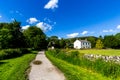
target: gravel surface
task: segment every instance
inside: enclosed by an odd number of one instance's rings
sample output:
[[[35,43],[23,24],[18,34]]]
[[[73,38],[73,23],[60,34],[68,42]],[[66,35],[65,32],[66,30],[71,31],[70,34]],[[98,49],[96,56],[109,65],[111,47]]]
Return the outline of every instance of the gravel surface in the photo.
[[[42,63],[38,65],[36,65],[32,63],[31,64],[31,70],[28,76],[29,80],[65,80],[64,74],[58,69],[53,65],[52,64],[47,58],[44,53],[46,53],[44,51],[40,51],[36,57],[37,58],[34,60],[38,60],[42,61]]]

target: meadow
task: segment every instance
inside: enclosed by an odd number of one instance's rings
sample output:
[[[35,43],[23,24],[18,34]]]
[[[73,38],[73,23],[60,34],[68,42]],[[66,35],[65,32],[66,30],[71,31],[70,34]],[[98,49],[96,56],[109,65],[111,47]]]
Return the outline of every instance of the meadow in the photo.
[[[0,60],[0,80],[26,80],[27,78],[27,74],[26,70],[30,67],[29,65],[32,59],[33,60],[35,57],[37,52],[36,51],[32,51],[26,54],[24,54],[18,57],[19,56],[12,58],[8,59],[4,59]],[[0,54],[4,55],[2,53]],[[2,52],[4,51],[0,51]]]
[[[105,61],[101,59],[96,59],[98,60],[91,61],[83,57],[83,53],[80,52],[84,50],[77,50],[79,51],[73,50],[75,51],[71,50],[73,51],[66,50],[68,51],[64,50],[50,50],[46,52],[47,57],[53,62],[53,64],[57,66],[65,75],[67,79],[68,80],[97,80],[95,79],[102,80],[120,80],[120,65],[113,62],[105,62]],[[107,52],[106,50],[106,53],[104,53],[104,55],[110,55],[109,51]],[[103,52],[105,52],[105,51],[104,49]],[[95,52],[95,50],[93,51]],[[100,51],[102,52],[102,50]],[[112,51],[114,51],[113,49]],[[85,52],[84,54],[86,54]],[[95,54],[97,53],[93,53]],[[100,53],[102,54],[103,54],[103,53]],[[89,50],[88,51],[89,53]],[[119,50],[118,51],[119,53]],[[117,54],[118,56],[118,53]]]
[[[82,53],[85,54],[93,54],[106,55],[119,56],[120,56],[120,50],[112,49],[101,49],[103,50],[95,49],[89,49],[87,50],[77,50],[78,51],[82,54]],[[76,51],[76,50],[72,50],[72,51]]]

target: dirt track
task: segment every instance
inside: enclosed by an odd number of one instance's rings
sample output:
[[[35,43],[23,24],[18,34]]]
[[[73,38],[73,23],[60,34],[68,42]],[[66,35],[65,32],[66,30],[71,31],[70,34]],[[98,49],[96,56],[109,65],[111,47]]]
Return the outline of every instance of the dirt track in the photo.
[[[38,65],[36,65],[32,63],[31,64],[31,70],[29,74],[29,80],[65,80],[64,74],[53,65],[52,64],[47,58],[45,55],[45,52],[44,51],[40,51],[37,55],[35,60],[38,60],[42,61],[42,64]]]

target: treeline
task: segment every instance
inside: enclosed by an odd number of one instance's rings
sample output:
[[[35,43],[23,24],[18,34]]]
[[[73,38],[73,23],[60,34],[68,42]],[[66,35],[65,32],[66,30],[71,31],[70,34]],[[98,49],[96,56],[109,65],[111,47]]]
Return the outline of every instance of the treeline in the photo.
[[[91,36],[83,37],[69,38],[65,39],[61,38],[63,39],[58,39],[58,37],[56,36],[52,36],[47,39],[49,43],[48,46],[48,47],[51,46],[55,46],[57,48],[73,48],[73,44],[76,39],[81,40],[86,40],[86,39],[91,42],[91,46],[92,48],[103,49],[111,49],[109,48],[114,49],[120,49],[120,33],[115,34],[117,35],[106,35],[103,37],[101,36],[97,37]]]
[[[65,38],[60,39],[56,36],[47,37],[43,31],[39,28],[35,27],[37,26],[32,26],[25,30],[22,30],[21,27],[21,23],[15,20],[16,21],[14,21],[10,23],[0,23],[0,49],[17,48],[26,48],[39,49],[37,50],[51,48],[51,46],[54,46],[56,48],[73,48],[73,44],[76,39],[83,40],[87,39],[87,40],[91,42],[92,46],[92,48],[97,48],[101,49],[104,48],[108,48],[119,49],[120,47],[120,33],[118,33],[115,35],[105,35],[103,38],[102,36],[96,37],[92,36],[82,37],[71,38],[63,39]]]
[[[29,27],[28,29],[24,30],[21,29],[21,23],[15,20],[16,21],[14,21],[10,23],[0,23],[0,49],[3,49],[14,48],[12,49],[17,48],[29,48],[38,49],[42,49],[46,48],[47,43],[46,36],[41,29],[34,26]]]

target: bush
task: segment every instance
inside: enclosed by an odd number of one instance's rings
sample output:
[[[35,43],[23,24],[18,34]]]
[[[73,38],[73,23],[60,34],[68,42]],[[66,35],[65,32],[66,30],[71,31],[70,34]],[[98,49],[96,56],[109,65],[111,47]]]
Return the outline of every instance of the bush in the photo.
[[[18,57],[29,52],[31,52],[27,49],[22,48],[20,49],[5,49],[0,51],[0,60],[7,59],[11,58]]]

